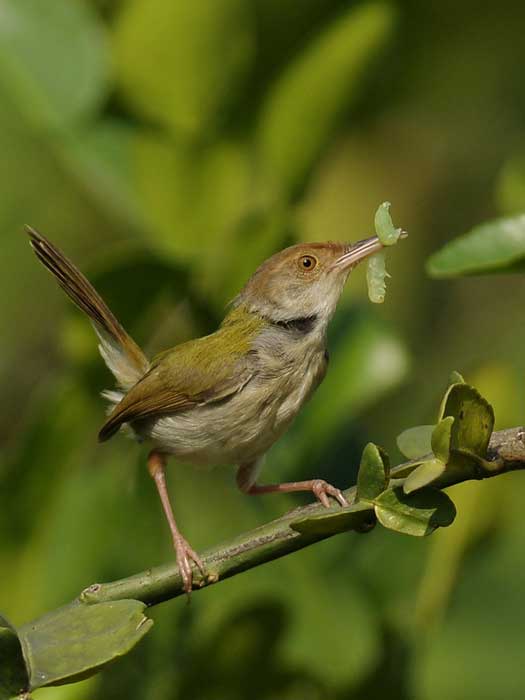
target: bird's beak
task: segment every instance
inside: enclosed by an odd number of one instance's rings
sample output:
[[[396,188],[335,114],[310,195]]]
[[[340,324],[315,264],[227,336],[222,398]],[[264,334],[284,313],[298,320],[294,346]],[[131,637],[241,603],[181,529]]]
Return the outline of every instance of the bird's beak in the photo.
[[[354,244],[348,245],[343,255],[336,260],[333,265],[333,269],[345,269],[352,268],[360,262],[370,256],[385,248],[376,235],[369,238],[359,241]],[[401,232],[401,239],[407,236],[406,232]]]

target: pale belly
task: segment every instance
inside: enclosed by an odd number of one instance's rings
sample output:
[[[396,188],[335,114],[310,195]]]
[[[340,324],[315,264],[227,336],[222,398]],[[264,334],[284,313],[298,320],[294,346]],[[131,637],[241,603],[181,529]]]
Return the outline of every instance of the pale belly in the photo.
[[[195,407],[188,411],[161,417],[139,427],[133,426],[139,435],[152,441],[155,447],[178,457],[181,461],[198,465],[233,464],[247,464],[261,457],[286,430],[310,395],[323,378],[326,361],[323,354],[316,353],[314,357],[305,358],[301,366],[283,375],[261,383],[256,379],[230,398],[224,401]]]

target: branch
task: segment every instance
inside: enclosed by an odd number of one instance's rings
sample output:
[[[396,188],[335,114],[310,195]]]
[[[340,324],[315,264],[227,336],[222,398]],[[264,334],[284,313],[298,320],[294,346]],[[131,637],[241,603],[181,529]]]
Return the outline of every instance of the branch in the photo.
[[[335,505],[328,509],[317,503],[295,509],[280,518],[241,535],[231,542],[207,550],[201,555],[209,576],[205,579],[195,574],[194,587],[198,589],[218,582],[264,563],[281,557],[339,533],[349,531],[366,532],[374,527],[376,518],[373,507],[369,502],[357,501],[355,485],[344,492],[350,505],[345,508]],[[175,562],[151,569],[127,578],[104,584],[95,584],[81,592],[80,601],[87,603],[96,603],[128,599],[140,600],[150,607],[183,594],[182,581]],[[444,480],[439,483],[440,489],[469,480],[489,478],[512,471],[525,469],[525,429],[521,427],[492,433],[486,460],[474,470],[466,464],[462,469],[456,469]],[[402,486],[404,480],[418,462],[410,461],[395,467],[390,475],[397,486]]]
[[[349,531],[368,532],[378,520],[385,527],[412,535],[429,535],[436,527],[449,525],[454,520],[455,508],[443,488],[472,479],[482,479],[525,468],[525,429],[519,428],[497,432],[489,439],[493,424],[493,410],[473,387],[457,381],[448,390],[430,441],[418,443],[422,452],[432,448],[432,453],[389,470],[387,454],[371,442],[364,448],[356,486],[344,492],[350,504],[343,508],[336,504],[327,510],[318,503],[299,508],[224,545],[208,550],[202,556],[208,575],[205,580],[196,574],[194,588],[201,588],[339,533]],[[153,623],[144,613],[144,608],[183,594],[182,582],[176,564],[172,563],[115,582],[93,585],[83,591],[78,599],[16,629],[0,616],[0,700],[17,695],[27,697],[28,691],[44,686],[76,682],[93,674],[131,650],[148,631]],[[410,430],[411,437],[428,435],[428,425]]]

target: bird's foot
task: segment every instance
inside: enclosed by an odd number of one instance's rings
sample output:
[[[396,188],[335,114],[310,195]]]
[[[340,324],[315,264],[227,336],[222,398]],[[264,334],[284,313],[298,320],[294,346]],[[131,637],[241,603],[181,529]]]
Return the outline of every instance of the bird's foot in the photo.
[[[204,580],[206,577],[206,573],[204,565],[201,559],[183,536],[179,532],[177,537],[174,537],[174,545],[176,553],[176,559],[182,579],[185,593],[190,596],[193,586],[193,579],[192,562],[197,566]]]
[[[331,504],[330,503],[329,497],[335,498],[342,507],[348,506],[349,504],[341,490],[335,487],[322,479],[315,479],[277,484],[259,485],[255,484],[251,485],[246,480],[246,467],[241,466],[238,471],[237,482],[242,491],[250,495],[273,493],[286,493],[302,491],[311,491],[324,507],[329,508]],[[247,465],[248,469],[252,465]]]
[[[335,487],[324,480],[320,479],[315,479],[311,481],[311,489],[316,498],[319,500],[324,507],[329,508],[331,504],[328,496],[330,496],[337,500],[342,507],[345,507],[349,505],[341,490]]]

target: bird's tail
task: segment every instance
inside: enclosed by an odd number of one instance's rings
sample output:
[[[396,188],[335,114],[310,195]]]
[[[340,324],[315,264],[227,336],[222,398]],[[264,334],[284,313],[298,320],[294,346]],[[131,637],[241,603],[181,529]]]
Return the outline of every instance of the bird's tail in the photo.
[[[129,336],[98,293],[87,279],[65,255],[45,237],[30,227],[26,227],[32,247],[39,260],[55,277],[62,288],[74,303],[88,315],[100,341],[99,350],[106,364],[113,374],[121,388],[127,390],[137,382],[149,369],[149,361],[133,339]]]

